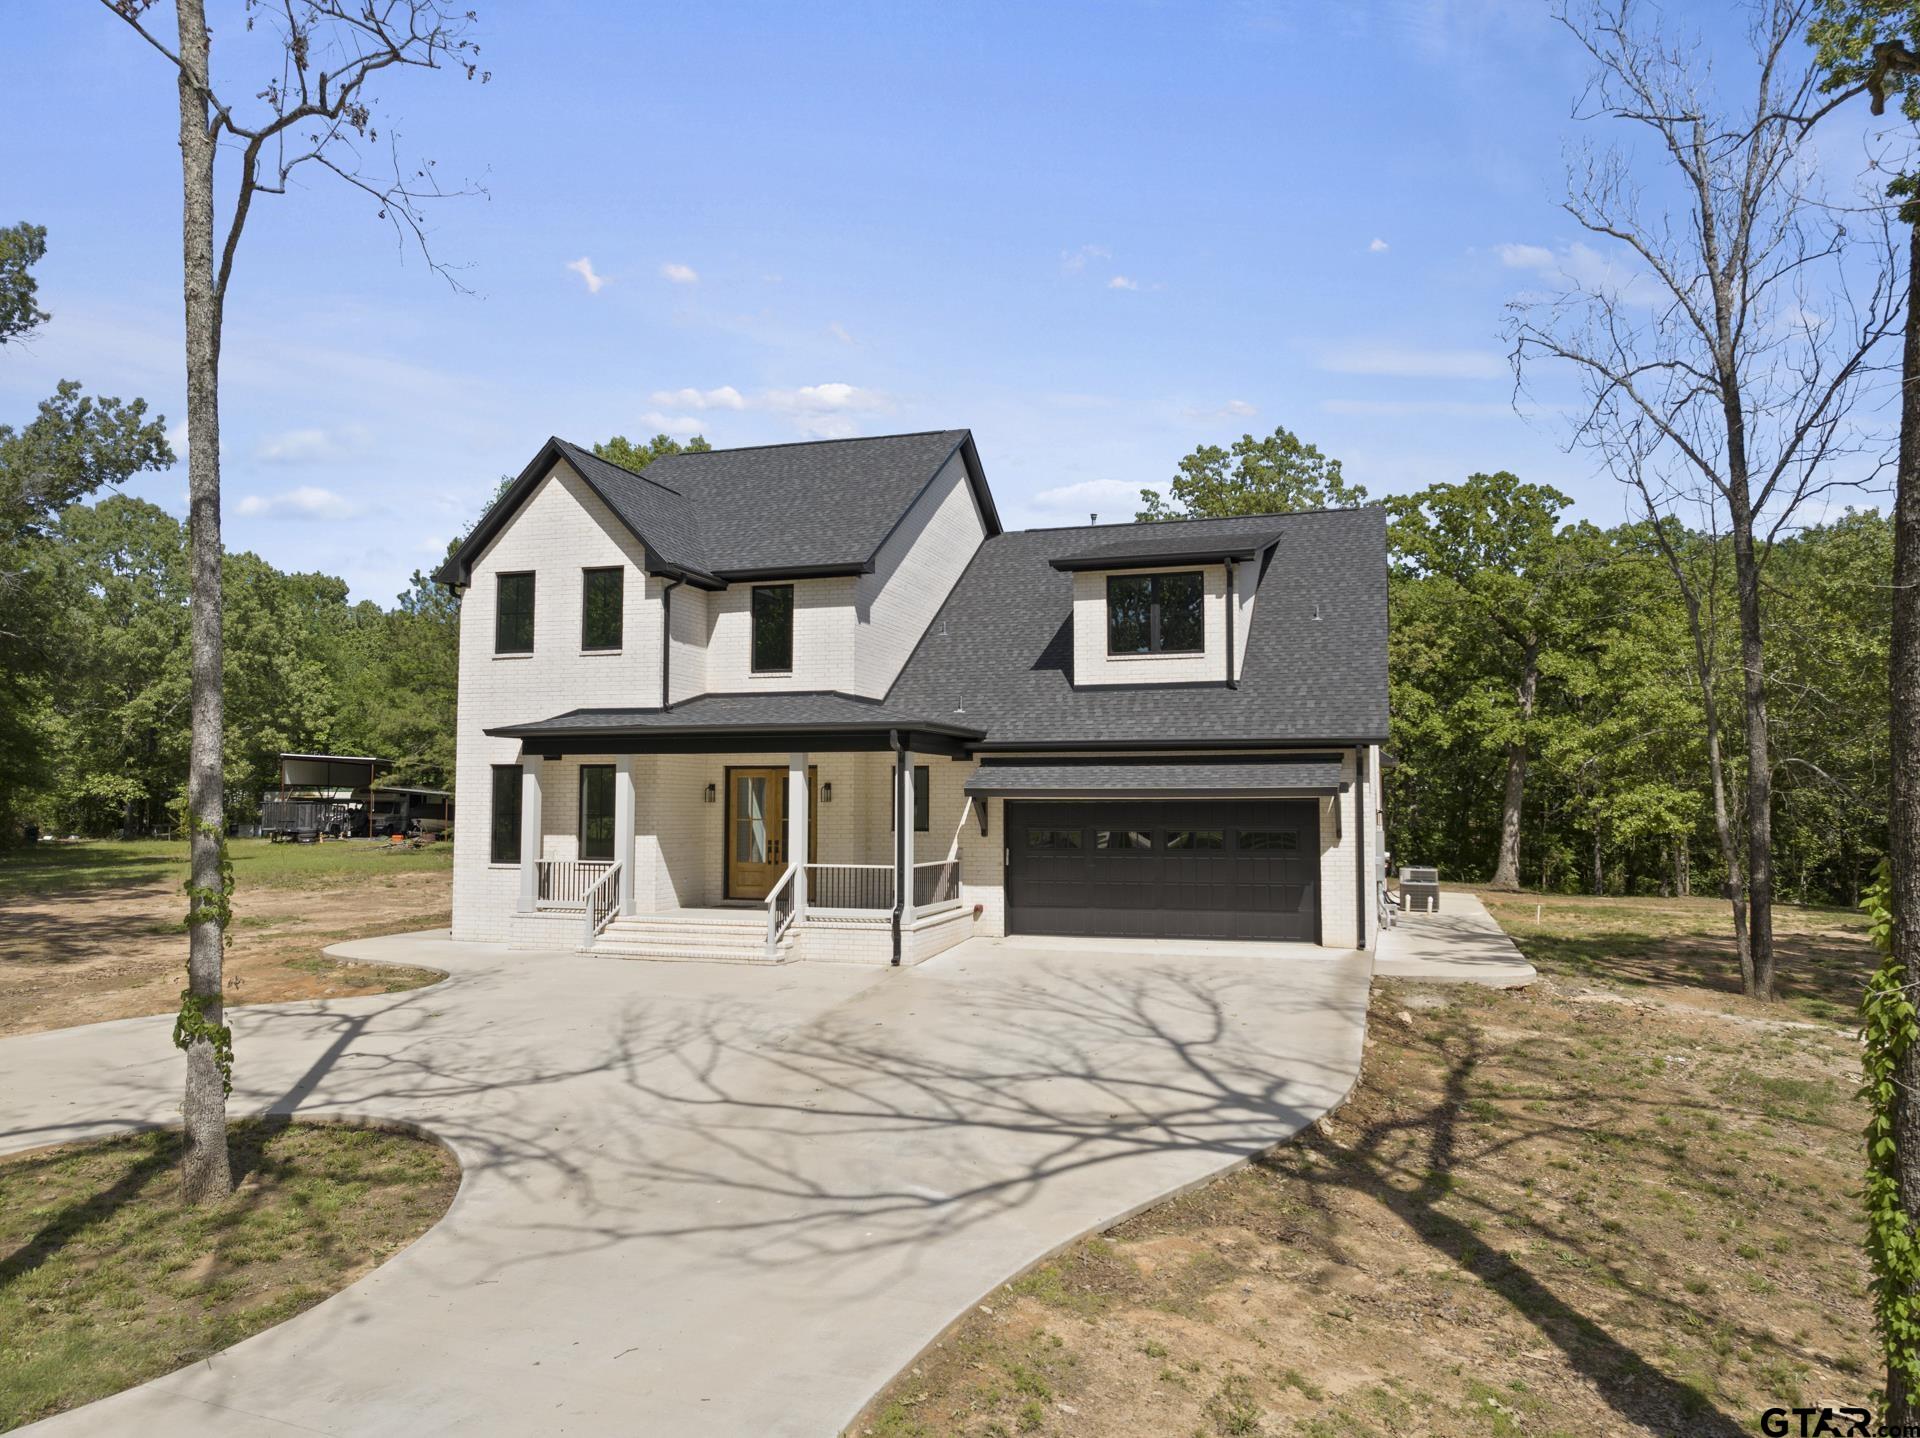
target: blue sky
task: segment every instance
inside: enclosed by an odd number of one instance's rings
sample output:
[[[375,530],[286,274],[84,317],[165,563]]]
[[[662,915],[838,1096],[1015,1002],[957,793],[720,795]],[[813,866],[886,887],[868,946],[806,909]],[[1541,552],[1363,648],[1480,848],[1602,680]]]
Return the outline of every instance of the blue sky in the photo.
[[[1337,457],[1376,496],[1499,467],[1560,486],[1597,522],[1621,517],[1618,487],[1563,448],[1552,385],[1519,415],[1500,337],[1505,304],[1579,237],[1555,203],[1583,63],[1540,4],[1435,0],[1339,4],[479,4],[488,85],[413,73],[377,91],[403,156],[431,156],[444,177],[479,176],[491,195],[433,207],[434,245],[474,293],[454,294],[350,192],[323,176],[255,206],[230,300],[222,392],[227,540],[284,566],[342,574],[358,597],[387,602],[551,432],[580,441],[701,429],[717,446],[969,425],[1009,526],[1127,518],[1193,445],[1286,425]],[[11,0],[0,76],[5,208],[50,228],[41,299],[55,318],[29,350],[0,357],[0,417],[25,417],[61,376],[182,416],[175,95],[163,61],[99,6]],[[238,0],[212,0],[217,81],[247,97],[267,78],[240,34]],[[184,465],[131,491],[182,512]]]

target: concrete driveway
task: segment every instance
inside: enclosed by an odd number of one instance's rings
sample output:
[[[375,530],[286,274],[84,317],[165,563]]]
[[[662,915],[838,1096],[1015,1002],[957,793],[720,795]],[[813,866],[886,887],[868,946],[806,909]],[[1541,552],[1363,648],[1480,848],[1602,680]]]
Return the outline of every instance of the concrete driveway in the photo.
[[[402,995],[237,1010],[235,1110],[352,1114],[415,1120],[448,1140],[466,1169],[451,1213],[417,1244],[330,1301],[211,1360],[41,1425],[48,1434],[496,1434],[831,1435],[951,1321],[1000,1282],[1063,1243],[1282,1141],[1340,1101],[1358,1075],[1370,957],[1267,946],[1244,954],[972,942],[908,971],[804,963],[776,969],[619,961],[398,936],[335,951],[444,967],[448,982]],[[0,1040],[0,1148],[14,1150],[176,1118],[182,1065],[164,1019],[139,1019]]]

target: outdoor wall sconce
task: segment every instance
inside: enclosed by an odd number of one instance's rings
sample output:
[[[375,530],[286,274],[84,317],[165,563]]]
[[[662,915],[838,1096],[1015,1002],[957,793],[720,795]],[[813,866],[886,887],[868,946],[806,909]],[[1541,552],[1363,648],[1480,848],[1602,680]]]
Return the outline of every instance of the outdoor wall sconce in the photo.
[[[717,800],[717,787],[715,783],[710,782],[705,785],[704,794],[704,801],[709,804],[714,804]]]
[[[822,783],[820,792],[822,803],[828,803],[832,802],[833,796],[833,784],[829,781]]]

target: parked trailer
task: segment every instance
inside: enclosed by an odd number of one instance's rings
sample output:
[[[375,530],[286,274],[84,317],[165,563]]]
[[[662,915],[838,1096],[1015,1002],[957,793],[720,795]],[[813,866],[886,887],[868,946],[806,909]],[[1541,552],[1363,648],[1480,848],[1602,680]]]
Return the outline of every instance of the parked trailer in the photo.
[[[342,837],[364,831],[363,806],[354,802],[329,799],[283,799],[270,796],[262,799],[260,831],[262,836],[276,841],[310,843],[322,837]]]

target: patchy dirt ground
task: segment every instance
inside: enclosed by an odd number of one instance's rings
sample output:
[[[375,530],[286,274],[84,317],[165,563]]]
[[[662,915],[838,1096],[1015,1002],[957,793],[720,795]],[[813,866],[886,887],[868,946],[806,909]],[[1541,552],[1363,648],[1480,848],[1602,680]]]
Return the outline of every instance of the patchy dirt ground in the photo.
[[[1350,1102],[1320,1128],[1261,1162],[1080,1244],[991,1297],[882,1394],[850,1432],[877,1438],[1033,1434],[1142,1438],[1187,1434],[1452,1435],[1754,1434],[1761,1410],[1776,1403],[1873,1401],[1875,1361],[1859,1246],[1857,1044],[1846,1027],[1807,1019],[1804,1006],[1763,1006],[1724,996],[1728,976],[1698,967],[1712,934],[1686,934],[1667,965],[1648,941],[1622,981],[1607,977],[1604,948],[1589,946],[1571,968],[1543,945],[1529,951],[1547,976],[1529,991],[1377,985],[1363,1078]],[[1850,923],[1823,940],[1858,974],[1869,959]]]
[[[164,877],[125,878],[113,883],[0,894],[0,1036],[175,1010],[184,980],[186,941],[180,883],[170,872]],[[339,963],[325,958],[321,949],[344,939],[445,926],[450,922],[450,867],[381,867],[386,857],[375,853],[324,872],[246,874],[237,886],[225,968],[227,1000],[241,1004],[395,991],[433,982],[444,976],[433,970]]]

